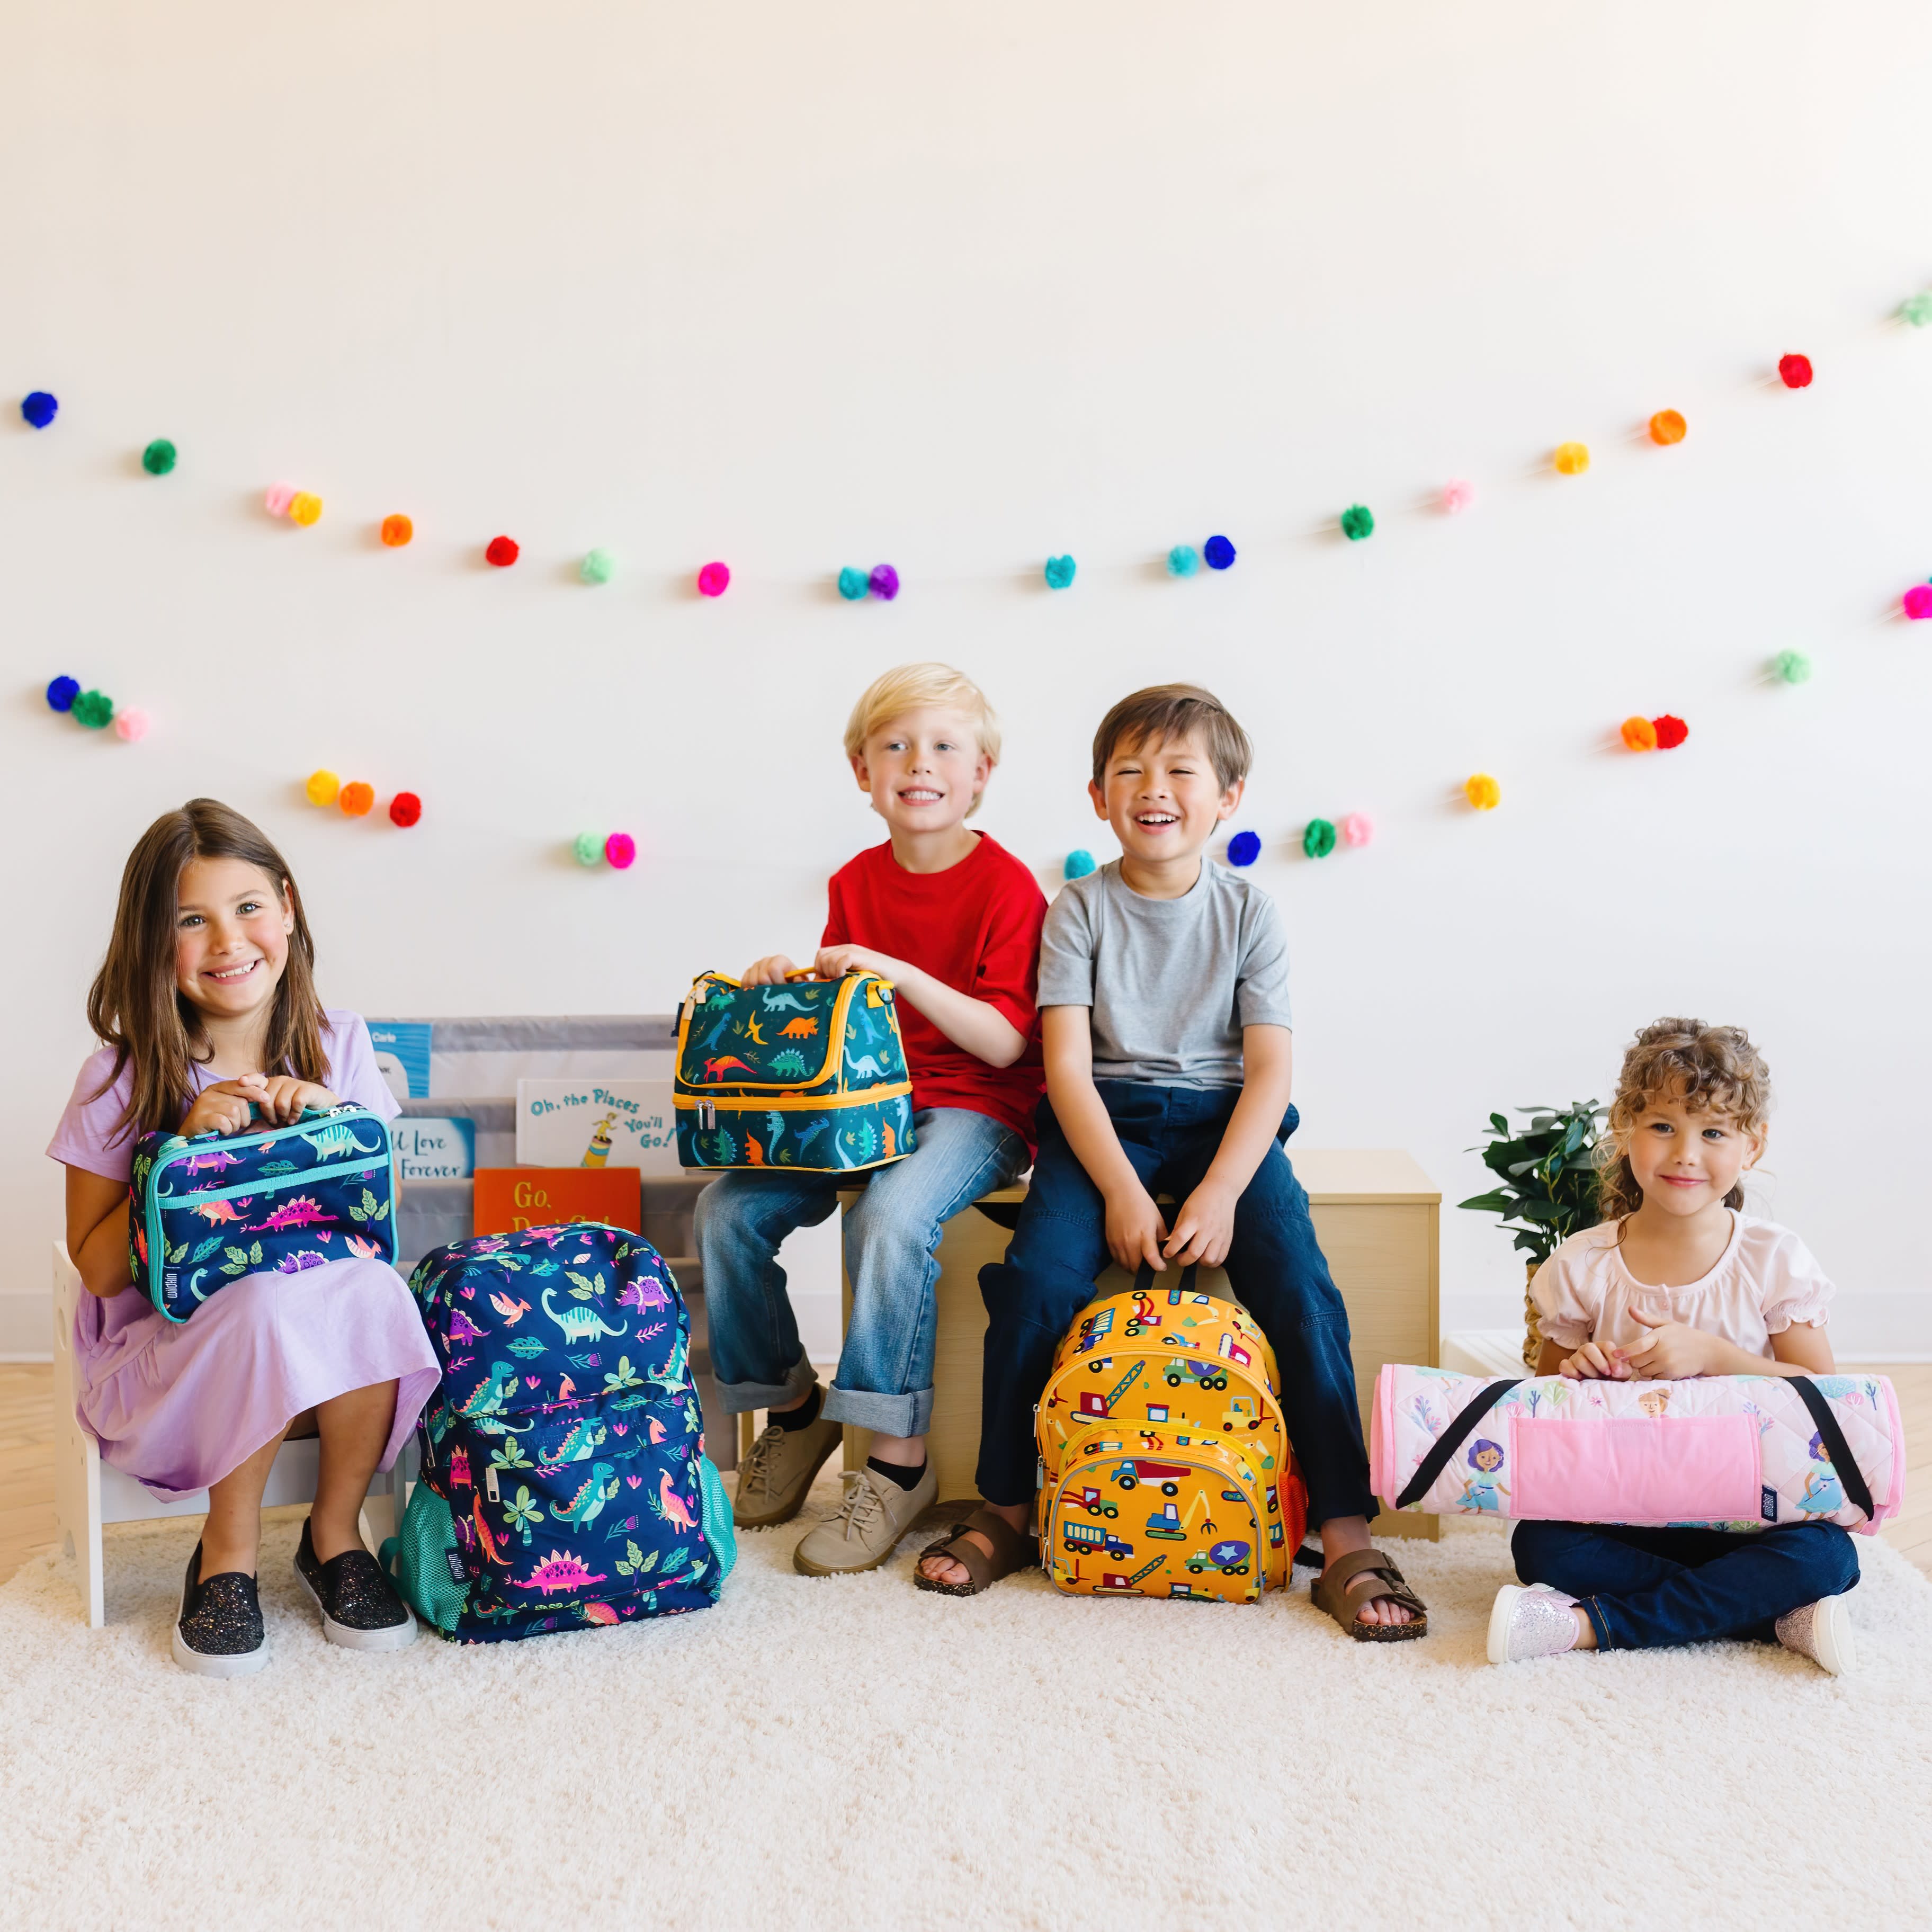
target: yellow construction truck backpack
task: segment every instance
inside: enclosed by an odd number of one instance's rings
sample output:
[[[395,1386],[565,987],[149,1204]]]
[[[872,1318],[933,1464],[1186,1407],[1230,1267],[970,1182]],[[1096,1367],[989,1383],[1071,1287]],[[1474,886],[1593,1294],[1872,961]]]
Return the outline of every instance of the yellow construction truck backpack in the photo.
[[[1142,1267],[1132,1290],[1092,1303],[1060,1345],[1035,1419],[1042,1476],[1038,1508],[1043,1566],[1057,1587],[1070,1593],[1256,1601],[1266,1587],[1282,1587],[1305,1528],[1307,1496],[1282,1424],[1274,1353],[1253,1318],[1240,1304],[1197,1291],[1196,1268],[1184,1270],[1176,1287],[1156,1292],[1153,1270]]]

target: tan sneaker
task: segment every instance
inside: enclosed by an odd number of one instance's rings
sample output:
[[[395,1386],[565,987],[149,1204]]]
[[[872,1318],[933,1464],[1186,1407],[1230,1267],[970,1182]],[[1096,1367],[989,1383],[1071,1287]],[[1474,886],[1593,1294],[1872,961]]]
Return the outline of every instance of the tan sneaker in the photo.
[[[937,1499],[937,1475],[929,1460],[917,1484],[909,1491],[867,1468],[842,1473],[847,1492],[838,1516],[814,1528],[802,1540],[794,1555],[795,1568],[803,1574],[820,1576],[866,1571],[884,1564],[920,1514]]]
[[[740,1468],[733,1514],[735,1526],[742,1528],[766,1527],[785,1522],[796,1516],[819,1469],[842,1442],[843,1426],[821,1415],[802,1430],[785,1430],[773,1422],[758,1438],[746,1463]]]

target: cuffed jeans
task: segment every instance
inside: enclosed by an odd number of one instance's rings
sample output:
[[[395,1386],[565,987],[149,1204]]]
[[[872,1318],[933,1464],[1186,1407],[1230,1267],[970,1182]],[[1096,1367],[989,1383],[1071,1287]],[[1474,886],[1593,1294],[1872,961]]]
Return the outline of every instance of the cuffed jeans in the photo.
[[[896,1163],[876,1169],[843,1220],[842,1242],[852,1304],[836,1378],[824,1406],[826,1418],[902,1438],[926,1434],[932,1412],[937,1250],[944,1223],[983,1193],[1010,1184],[1027,1166],[1026,1144],[1010,1126],[976,1111],[947,1107],[914,1114],[915,1151]],[[767,1168],[727,1172],[698,1198],[694,1230],[702,1267],[711,1360],[724,1410],[734,1414],[788,1402],[809,1392],[815,1377],[801,1346],[777,1248],[794,1229],[824,1222],[856,1176]]]
[[[1369,1480],[1345,1307],[1316,1237],[1306,1195],[1279,1145],[1270,1148],[1238,1201],[1226,1268],[1233,1292],[1257,1319],[1277,1355],[1284,1421],[1310,1492],[1311,1523],[1377,1513]],[[1037,1468],[1033,1420],[1058,1343],[1094,1294],[1095,1279],[1108,1264],[1104,1199],[1064,1137],[1047,1101],[1039,1107],[1040,1148],[1028,1197],[1005,1262],[982,1268],[980,1282],[990,1319],[986,1340],[979,1492],[988,1502],[1016,1506],[1031,1500]],[[1128,1159],[1150,1193],[1185,1201],[1214,1158],[1240,1096],[1239,1088],[1196,1089],[1104,1079],[1095,1083]],[[1289,1107],[1276,1138],[1285,1141],[1299,1123]]]
[[[1519,1576],[1524,1583],[1544,1582],[1579,1600],[1604,1649],[1660,1647],[1724,1638],[1774,1640],[1774,1620],[1792,1610],[1850,1589],[1859,1580],[1859,1563],[1850,1534],[1836,1524],[1793,1524],[1753,1533],[1525,1520],[1515,1525],[1511,1550]]]

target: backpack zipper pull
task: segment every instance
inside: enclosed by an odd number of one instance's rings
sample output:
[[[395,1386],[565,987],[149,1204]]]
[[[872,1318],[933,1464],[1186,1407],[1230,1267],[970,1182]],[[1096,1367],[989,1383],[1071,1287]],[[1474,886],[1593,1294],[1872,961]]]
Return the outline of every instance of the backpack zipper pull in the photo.
[[[499,1473],[496,1466],[493,1464],[487,1468],[485,1486],[488,1498],[493,1502],[500,1502]]]

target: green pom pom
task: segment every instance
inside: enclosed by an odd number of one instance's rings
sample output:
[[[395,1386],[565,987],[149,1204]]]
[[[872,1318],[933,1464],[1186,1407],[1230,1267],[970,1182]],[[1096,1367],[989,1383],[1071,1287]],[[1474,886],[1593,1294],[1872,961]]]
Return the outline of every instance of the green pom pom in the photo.
[[[574,839],[572,848],[574,856],[580,864],[587,868],[595,867],[601,862],[604,856],[604,841],[592,832],[583,832]]]
[[[176,466],[178,453],[175,445],[166,438],[158,438],[151,442],[143,451],[141,460],[144,470],[151,475],[159,476],[168,474]]]
[[[1325,819],[1318,818],[1309,822],[1304,831],[1303,847],[1305,854],[1311,859],[1318,859],[1329,855],[1335,848],[1337,836],[1336,825]]]
[[[1795,685],[1807,681],[1812,674],[1813,664],[1810,657],[1793,649],[1779,652],[1772,662],[1772,668],[1777,676],[1785,682]]]
[[[1906,322],[1914,327],[1924,327],[1932,324],[1932,290],[1915,294],[1900,304],[1900,315]]]
[[[1375,528],[1375,520],[1372,512],[1365,506],[1358,504],[1350,507],[1342,514],[1340,521],[1342,533],[1352,542],[1358,542],[1372,536]]]
[[[82,725],[92,730],[101,730],[110,723],[115,713],[112,700],[98,690],[88,690],[74,698],[70,708],[73,716]]]
[[[608,550],[595,548],[584,556],[580,566],[580,576],[586,584],[600,585],[610,581],[614,572],[614,560]]]

